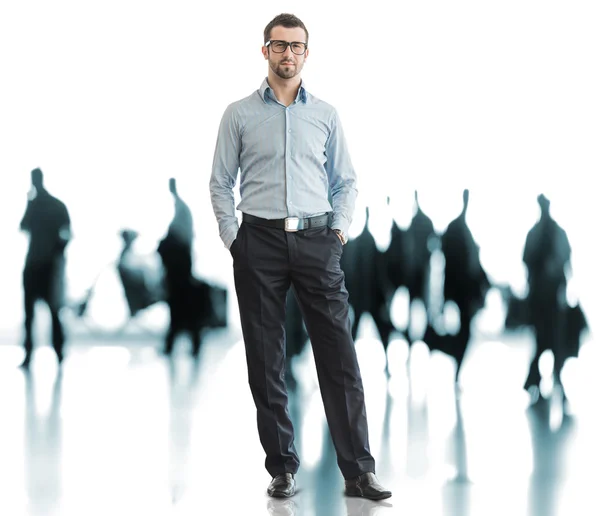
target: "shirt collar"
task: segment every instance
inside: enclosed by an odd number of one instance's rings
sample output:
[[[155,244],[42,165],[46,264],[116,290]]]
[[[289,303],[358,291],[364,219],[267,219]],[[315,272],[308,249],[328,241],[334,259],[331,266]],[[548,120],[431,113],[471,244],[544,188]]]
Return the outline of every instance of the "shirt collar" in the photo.
[[[263,101],[266,103],[268,98],[275,100],[275,96],[273,93],[271,88],[268,83],[267,78],[265,78],[262,83],[259,89],[259,93]],[[304,79],[302,79],[296,100],[296,102],[300,101],[306,104],[308,99],[308,95]]]

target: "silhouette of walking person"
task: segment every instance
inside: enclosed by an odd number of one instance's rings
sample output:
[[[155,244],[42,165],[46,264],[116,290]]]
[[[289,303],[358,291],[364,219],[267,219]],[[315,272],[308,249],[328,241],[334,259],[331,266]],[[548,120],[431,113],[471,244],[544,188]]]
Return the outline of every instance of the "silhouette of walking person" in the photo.
[[[29,367],[33,350],[33,328],[35,305],[38,300],[44,301],[50,310],[52,325],[52,343],[59,362],[63,360],[64,331],[60,320],[59,313],[64,301],[63,297],[64,293],[65,249],[71,237],[70,216],[64,203],[45,190],[42,170],[37,168],[31,171],[31,181],[32,185],[26,210],[19,228],[29,234],[29,246],[23,272],[23,279],[25,322],[25,357],[21,367]]]
[[[539,195],[537,200],[540,207],[540,218],[527,235],[523,257],[523,261],[527,268],[529,289],[527,300],[528,308],[536,339],[536,350],[530,365],[529,373],[524,386],[527,391],[531,388],[539,389],[541,379],[538,363],[539,359],[544,351],[551,350],[554,356],[554,383],[562,388],[561,371],[568,354],[567,329],[566,272],[570,264],[571,248],[566,233],[550,215],[550,201],[543,195]]]
[[[395,329],[390,316],[390,306],[394,291],[391,282],[388,278],[384,253],[378,250],[375,239],[369,229],[370,210],[366,207],[366,222],[363,230],[356,238],[349,241],[341,258],[340,265],[345,274],[346,286],[349,297],[349,303],[354,312],[351,329],[352,338],[356,341],[360,321],[363,314],[367,313],[371,315],[378,331],[386,357],[385,375],[390,377],[387,351],[392,333]]]
[[[175,178],[170,178],[169,183],[169,188],[174,200],[175,212],[166,235],[159,244],[157,251],[162,260],[165,271],[166,299],[170,313],[170,322],[165,341],[164,353],[168,355],[172,353],[176,336],[183,331],[191,331],[193,352],[196,357],[200,348],[199,321],[197,315],[198,308],[193,298],[194,292],[192,270],[192,246],[194,234],[192,214],[188,206],[179,195]]]
[[[466,217],[469,200],[469,190],[465,189],[463,193],[463,208],[459,216],[450,223],[441,238],[441,248],[445,258],[444,289],[444,301],[453,301],[457,306],[460,312],[460,327],[458,334],[446,340],[447,344],[443,350],[455,358],[457,365],[455,377],[457,383],[468,344],[471,338],[471,323],[475,315],[483,306],[490,283],[479,259],[479,249],[467,224]]]
[[[432,324],[430,309],[429,287],[431,254],[431,239],[437,236],[431,219],[422,211],[418,198],[418,193],[416,190],[414,194],[415,206],[415,211],[411,223],[406,232],[406,237],[407,253],[408,258],[406,280],[409,296],[409,311],[415,300],[419,299],[423,302],[427,315],[427,323]],[[412,319],[412,310],[409,318]]]

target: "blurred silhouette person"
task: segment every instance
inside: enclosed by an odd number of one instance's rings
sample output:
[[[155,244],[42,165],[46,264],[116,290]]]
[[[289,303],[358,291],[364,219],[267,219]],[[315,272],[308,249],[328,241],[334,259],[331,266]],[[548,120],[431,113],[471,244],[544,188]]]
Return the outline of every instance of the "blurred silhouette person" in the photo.
[[[139,235],[135,230],[127,229],[119,231],[123,246],[117,264],[117,270],[122,283],[129,311],[131,317],[135,317],[139,312],[159,301],[164,299],[164,293],[160,279],[156,277],[151,277],[147,268],[140,262],[133,249],[133,244]]]
[[[408,257],[406,281],[409,294],[410,306],[417,299],[422,301],[426,309],[428,317],[428,322],[430,322],[429,305],[429,285],[431,254],[431,239],[436,236],[435,230],[432,221],[421,209],[418,199],[418,193],[416,190],[414,194],[415,204],[415,212],[406,233],[407,257]]]
[[[387,276],[384,254],[378,250],[375,240],[369,229],[369,208],[366,207],[366,221],[362,232],[357,237],[346,244],[340,263],[341,268],[345,275],[345,282],[349,297],[349,304],[353,307],[354,315],[352,323],[352,338],[356,340],[360,320],[363,314],[368,313],[372,316],[381,339],[386,355],[386,365],[385,372],[389,377],[389,372],[387,360],[387,350],[392,332],[395,328],[391,322],[390,311],[391,300],[393,293],[392,285]]]
[[[193,219],[191,211],[189,207],[178,194],[176,180],[175,178],[169,178],[169,190],[173,196],[174,204],[174,216],[168,230],[169,232],[167,236],[172,236],[185,251],[186,257],[185,268],[191,275],[192,265],[192,250],[194,234]],[[183,251],[182,253],[182,261],[183,259]],[[189,267],[187,261],[189,259]]]
[[[407,232],[400,227],[394,218],[392,224],[390,231],[390,243],[387,249],[384,253],[385,257],[385,265],[387,276],[391,284],[392,296],[399,287],[408,285],[407,274],[408,276],[409,261],[407,237]],[[387,204],[390,205],[390,197],[387,197]]]
[[[160,301],[164,300],[163,272],[162,267],[154,267],[145,260],[143,256],[135,252],[134,243],[140,234],[134,230],[125,228],[119,231],[119,235],[122,241],[122,247],[116,265],[117,270],[123,289],[130,317],[135,317],[139,312]],[[82,318],[88,309],[90,301],[94,293],[98,280],[103,276],[100,272],[86,292],[82,299],[76,305],[77,315]]]
[[[65,249],[71,237],[71,225],[69,213],[64,203],[45,190],[42,170],[37,168],[31,171],[31,181],[32,185],[26,210],[20,224],[20,229],[29,234],[29,245],[23,273],[24,306],[25,316],[25,357],[21,367],[28,367],[32,358],[33,346],[33,326],[36,301],[40,300],[46,303],[50,311],[52,327],[52,344],[60,364],[63,359],[63,349],[65,337],[59,314],[64,302]]]
[[[199,327],[199,322],[196,317],[198,308],[194,302],[194,292],[192,268],[193,221],[190,209],[177,192],[176,180],[172,177],[169,181],[169,188],[174,200],[174,214],[166,235],[160,242],[157,251],[162,260],[165,271],[166,300],[170,310],[170,321],[165,340],[164,353],[168,355],[172,353],[176,336],[183,331],[190,331],[192,335],[193,355],[197,356],[200,344]]]
[[[445,343],[441,350],[454,357],[457,363],[455,380],[458,381],[462,364],[471,335],[471,322],[478,311],[483,307],[486,294],[490,286],[487,276],[481,265],[479,258],[479,249],[466,222],[466,218],[469,200],[469,189],[464,189],[463,194],[463,208],[459,216],[450,223],[441,238],[441,249],[445,259],[444,284],[444,302],[453,301],[459,310],[460,314],[460,328],[457,335],[447,336],[443,339]],[[434,349],[438,346],[433,345]]]
[[[570,267],[571,248],[566,233],[550,215],[550,202],[542,193],[537,199],[540,209],[540,218],[529,232],[526,238],[523,261],[527,269],[529,290],[527,300],[530,319],[535,335],[535,353],[531,363],[529,373],[524,386],[525,390],[531,390],[534,397],[538,395],[541,379],[538,363],[540,357],[544,351],[551,350],[554,356],[554,382],[562,389],[560,374],[568,354],[567,309],[566,293],[567,277]]]
[[[391,315],[391,305],[394,295],[400,287],[408,287],[411,282],[409,276],[411,268],[412,259],[410,255],[410,238],[407,230],[403,229],[397,222],[395,218],[392,218],[392,225],[390,231],[390,242],[387,249],[384,252],[383,266],[389,285],[389,291],[386,297],[388,298],[387,303],[390,308]],[[396,328],[404,337],[410,346],[411,340],[410,331],[410,324],[407,324],[406,328]],[[388,207],[391,200],[388,195],[387,200]]]

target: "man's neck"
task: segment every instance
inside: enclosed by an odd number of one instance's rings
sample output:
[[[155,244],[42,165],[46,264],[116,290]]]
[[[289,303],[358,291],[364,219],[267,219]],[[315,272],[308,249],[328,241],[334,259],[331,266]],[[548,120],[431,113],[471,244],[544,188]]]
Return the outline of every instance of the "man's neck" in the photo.
[[[300,76],[294,77],[293,79],[285,80],[270,72],[267,80],[271,89],[272,89],[278,101],[287,106],[289,106],[296,99],[301,82]]]

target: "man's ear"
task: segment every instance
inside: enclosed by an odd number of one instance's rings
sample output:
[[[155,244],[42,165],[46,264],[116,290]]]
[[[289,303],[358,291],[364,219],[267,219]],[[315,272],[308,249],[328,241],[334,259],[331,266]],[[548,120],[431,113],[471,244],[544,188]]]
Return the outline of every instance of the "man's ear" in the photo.
[[[266,61],[267,59],[268,61],[268,48],[265,46],[263,46],[262,49],[262,53]]]

